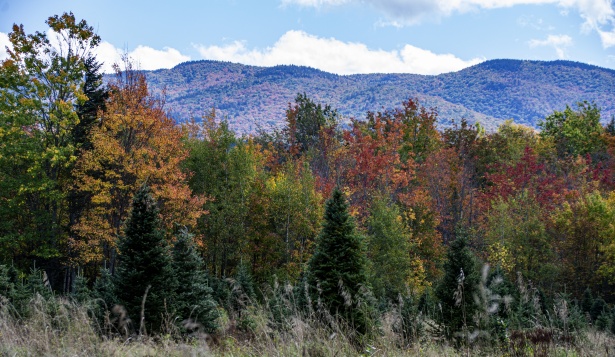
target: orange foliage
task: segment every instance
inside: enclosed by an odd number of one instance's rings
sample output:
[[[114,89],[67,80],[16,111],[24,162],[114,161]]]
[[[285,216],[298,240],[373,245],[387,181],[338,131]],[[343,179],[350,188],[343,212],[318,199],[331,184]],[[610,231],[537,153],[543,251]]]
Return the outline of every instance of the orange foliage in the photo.
[[[143,75],[128,68],[125,72],[118,72],[117,81],[111,85],[111,94],[99,126],[93,130],[92,137],[93,149],[84,153],[77,163],[75,186],[89,197],[83,217],[75,228],[78,237],[71,240],[71,244],[78,253],[78,260],[81,264],[110,258],[112,263],[117,239],[122,233],[122,224],[129,212],[131,199],[139,186],[147,182],[159,202],[164,229],[171,230],[174,223],[192,226],[203,213],[204,198],[193,195],[187,184],[187,174],[181,171],[180,165],[188,153],[181,141],[183,132],[163,111],[162,102],[150,95]]]

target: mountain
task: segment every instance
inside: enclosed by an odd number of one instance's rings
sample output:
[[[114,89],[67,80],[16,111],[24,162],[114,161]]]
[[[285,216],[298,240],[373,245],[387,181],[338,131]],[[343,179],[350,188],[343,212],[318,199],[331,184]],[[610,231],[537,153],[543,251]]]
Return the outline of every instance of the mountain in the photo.
[[[457,72],[432,76],[409,74],[366,74],[342,76],[307,67],[288,65],[261,67],[214,61],[197,61],[183,63],[173,68],[145,72],[150,88],[155,92],[166,90],[167,109],[179,122],[193,117],[198,119],[215,107],[217,114],[226,118],[233,129],[240,133],[252,133],[260,129],[268,130],[283,126],[286,109],[299,92],[306,93],[313,101],[329,104],[347,118],[365,118],[366,112],[400,107],[401,102],[409,98],[418,98],[423,106],[438,109],[440,126],[450,125],[451,119],[458,120],[465,118],[472,122],[478,121],[490,130],[495,129],[503,120],[512,119],[519,123],[534,126],[547,115],[583,100],[594,102],[602,109],[602,116],[605,121],[615,114],[615,71],[582,63],[563,61],[490,60]]]

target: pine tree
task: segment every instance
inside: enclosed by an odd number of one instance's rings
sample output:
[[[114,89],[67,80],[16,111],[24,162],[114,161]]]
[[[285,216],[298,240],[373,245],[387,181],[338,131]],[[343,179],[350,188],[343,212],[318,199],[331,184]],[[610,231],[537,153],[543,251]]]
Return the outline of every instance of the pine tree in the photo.
[[[160,228],[159,211],[148,186],[144,183],[133,198],[132,211],[126,224],[124,237],[120,240],[119,248],[120,254],[120,264],[117,270],[116,295],[120,303],[126,308],[128,315],[135,323],[135,327],[145,326],[147,331],[154,332],[160,330],[163,316],[168,310],[166,304],[172,300],[172,285],[168,284],[173,280],[170,253],[163,232]],[[145,321],[141,322],[141,305],[145,298],[145,303],[143,313],[143,317]]]
[[[188,232],[186,228],[180,230],[173,248],[173,260],[172,264],[175,284],[175,298],[174,307],[180,322],[189,319],[198,323],[208,332],[214,332],[218,327],[217,323],[218,313],[217,306],[212,297],[212,290],[209,286],[208,282],[208,278],[204,270],[203,260],[196,250],[194,245],[193,236]]]
[[[76,301],[82,304],[89,303],[92,298],[92,292],[89,288],[87,279],[81,274],[77,274],[74,279],[72,284],[70,296]]]
[[[96,302],[96,306],[94,312],[102,327],[105,322],[104,320],[105,316],[117,302],[117,298],[115,294],[115,283],[112,275],[108,269],[105,268],[100,270],[100,276],[96,280],[93,287],[92,295]]]
[[[355,233],[354,223],[348,212],[348,205],[339,189],[335,189],[331,197],[326,204],[323,228],[318,238],[315,252],[308,264],[307,279],[311,292],[313,302],[321,301],[333,315],[337,315],[345,320],[361,335],[366,334],[369,328],[370,308],[365,288],[369,289],[366,267],[367,261],[362,241],[359,235]]]
[[[466,233],[460,229],[457,232],[457,237],[451,244],[447,253],[447,260],[444,266],[444,277],[436,289],[436,296],[440,301],[441,309],[440,322],[445,325],[445,335],[449,338],[453,337],[457,332],[470,331],[474,325],[473,320],[474,314],[477,308],[473,297],[478,293],[479,273],[476,258],[467,246],[467,238]]]
[[[15,294],[16,287],[15,286],[15,282],[11,279],[9,267],[5,265],[0,265],[0,296],[1,296],[9,300],[9,301],[14,298]]]

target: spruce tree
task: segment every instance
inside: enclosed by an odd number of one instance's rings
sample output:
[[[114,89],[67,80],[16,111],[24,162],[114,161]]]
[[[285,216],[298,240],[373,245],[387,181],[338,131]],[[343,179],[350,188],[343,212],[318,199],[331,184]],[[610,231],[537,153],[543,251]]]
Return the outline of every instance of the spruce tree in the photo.
[[[104,268],[100,270],[100,276],[96,278],[93,288],[92,295],[95,300],[96,304],[94,312],[101,326],[105,326],[105,316],[117,302],[117,298],[115,294],[115,283],[112,275],[108,269]]]
[[[203,260],[196,250],[194,244],[192,235],[188,232],[186,228],[180,230],[173,248],[173,260],[172,264],[175,281],[175,297],[174,308],[180,322],[185,321],[189,319],[200,324],[206,332],[214,332],[218,327],[217,323],[218,313],[217,306],[212,297],[212,290],[208,284],[208,278],[204,270]]]
[[[476,258],[467,245],[467,238],[466,233],[462,230],[457,230],[457,237],[451,244],[447,253],[447,259],[444,266],[444,276],[436,289],[436,295],[440,302],[441,310],[441,314],[438,316],[440,321],[445,327],[444,331],[447,338],[453,337],[458,333],[472,331],[474,326],[473,317],[477,308],[474,298],[478,291],[478,285],[480,277]]]
[[[141,328],[141,306],[145,296],[145,302],[143,314],[145,328],[152,333],[160,330],[165,312],[170,312],[165,303],[172,301],[172,283],[173,279],[170,254],[168,245],[165,240],[163,232],[160,228],[159,211],[156,203],[151,194],[148,186],[143,184],[133,199],[132,210],[125,227],[125,235],[121,238],[119,246],[120,258],[120,263],[117,270],[116,295],[120,303],[126,308],[128,315],[134,322],[134,328]]]
[[[311,299],[314,304],[320,300],[333,315],[337,315],[345,320],[362,336],[368,331],[371,308],[365,293],[368,286],[367,267],[367,261],[361,238],[355,232],[354,223],[348,212],[348,207],[342,193],[336,188],[326,204],[323,227],[317,241],[315,252],[308,263],[307,280],[312,295]]]

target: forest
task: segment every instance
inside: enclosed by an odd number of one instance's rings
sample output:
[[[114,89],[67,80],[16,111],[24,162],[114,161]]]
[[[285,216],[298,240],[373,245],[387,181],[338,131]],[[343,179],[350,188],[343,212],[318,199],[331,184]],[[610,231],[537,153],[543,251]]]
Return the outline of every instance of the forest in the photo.
[[[237,136],[214,109],[186,123],[175,122],[165,110],[164,94],[150,93],[144,74],[127,59],[116,65],[116,75],[106,84],[93,50],[102,41],[89,24],[66,12],[46,20],[51,32],[29,34],[17,24],[10,34],[9,58],[0,63],[0,355],[287,355],[316,356],[343,355],[506,355],[510,356],[609,355],[615,347],[615,119],[601,118],[600,108],[589,102],[572,103],[561,111],[555,111],[539,122],[539,130],[507,121],[493,132],[462,119],[439,131],[437,108],[425,108],[414,98],[403,98],[396,109],[371,112],[342,126],[340,113],[326,103],[317,103],[299,91],[293,104],[289,102],[283,130]]]

